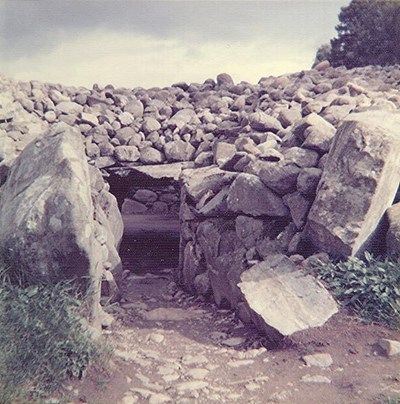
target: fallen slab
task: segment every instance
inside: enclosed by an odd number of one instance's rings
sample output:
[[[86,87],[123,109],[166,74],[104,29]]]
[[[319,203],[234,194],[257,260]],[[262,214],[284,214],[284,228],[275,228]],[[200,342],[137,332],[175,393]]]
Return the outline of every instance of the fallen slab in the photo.
[[[311,276],[298,269],[288,257],[280,254],[270,256],[264,261],[253,266],[241,274],[241,281],[238,285],[252,313],[253,320],[260,330],[270,337],[275,340],[283,336],[288,336],[296,332],[323,325],[328,319],[338,311],[337,304],[321,283]]]

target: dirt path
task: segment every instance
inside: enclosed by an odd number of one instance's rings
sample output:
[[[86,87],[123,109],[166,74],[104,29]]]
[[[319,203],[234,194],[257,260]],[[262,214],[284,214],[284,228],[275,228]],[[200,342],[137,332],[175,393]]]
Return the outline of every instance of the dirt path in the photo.
[[[126,280],[124,297],[121,303],[111,308],[116,321],[111,330],[104,331],[115,350],[115,356],[108,374],[93,372],[84,380],[67,387],[67,394],[74,398],[70,403],[115,404],[150,403],[309,403],[382,403],[382,397],[400,397],[400,358],[387,358],[377,353],[374,345],[379,338],[385,337],[400,340],[400,332],[391,331],[381,327],[364,325],[343,314],[338,315],[322,328],[297,335],[282,348],[267,350],[263,345],[266,341],[251,330],[244,327],[230,311],[218,310],[215,306],[185,294],[171,284],[169,270],[156,273],[130,274]],[[302,359],[306,354],[325,353],[331,356],[333,364],[323,363],[328,367],[307,366]]]

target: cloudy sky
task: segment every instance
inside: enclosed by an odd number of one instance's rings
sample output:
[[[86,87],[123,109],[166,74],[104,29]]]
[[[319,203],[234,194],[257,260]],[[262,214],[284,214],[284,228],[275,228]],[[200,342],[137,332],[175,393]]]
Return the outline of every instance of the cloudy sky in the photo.
[[[238,0],[234,1],[180,0],[13,0],[0,0],[0,73],[22,80],[34,79],[48,82],[90,87],[95,83],[129,87],[143,87],[166,86],[179,81],[201,82],[222,72],[230,73],[236,82],[245,81],[256,83],[261,77],[288,73],[310,68],[317,48],[335,35],[335,28],[340,7],[348,5],[351,0]]]

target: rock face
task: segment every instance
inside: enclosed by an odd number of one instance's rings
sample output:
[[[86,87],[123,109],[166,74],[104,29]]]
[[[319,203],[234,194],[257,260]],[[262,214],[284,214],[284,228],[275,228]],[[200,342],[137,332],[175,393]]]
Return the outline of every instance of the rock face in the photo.
[[[110,254],[114,253],[114,266],[120,265],[115,249],[119,232],[108,223],[107,214],[115,220],[115,212],[104,200],[102,204],[107,213],[100,206],[93,206],[91,180],[80,133],[64,124],[59,124],[26,147],[16,160],[2,189],[0,201],[0,246],[8,261],[14,263],[19,268],[30,272],[33,278],[42,278],[53,281],[64,279],[89,277],[93,289],[92,320],[96,322],[99,313],[100,283],[105,266]],[[107,244],[115,250],[110,252]]]
[[[325,288],[312,277],[299,270],[288,258],[282,255],[276,255],[254,266],[242,273],[239,286],[252,312],[256,313],[255,321],[270,336],[275,339],[279,334],[287,336],[295,332],[322,325],[334,314],[338,311],[337,305]]]
[[[338,130],[326,163],[324,172],[318,187],[316,198],[309,213],[307,225],[307,232],[313,244],[320,250],[336,256],[345,256],[358,254],[366,248],[371,237],[385,212],[392,204],[399,185],[400,171],[399,159],[400,151],[400,118],[398,114],[384,111],[370,111],[349,116]]]

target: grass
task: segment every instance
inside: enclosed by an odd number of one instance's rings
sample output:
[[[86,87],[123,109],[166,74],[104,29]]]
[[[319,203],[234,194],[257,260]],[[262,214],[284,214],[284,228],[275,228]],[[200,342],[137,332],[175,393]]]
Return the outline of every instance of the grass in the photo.
[[[2,269],[0,273],[0,404],[32,402],[40,397],[45,397],[56,390],[62,382],[69,378],[82,378],[91,364],[98,361],[104,351],[100,341],[96,341],[91,337],[90,328],[84,317],[85,311],[84,299],[73,281],[63,281],[52,284],[43,281],[29,285],[24,282],[15,282],[15,277],[10,276],[10,271]]]
[[[400,404],[400,396],[398,397],[392,398],[388,397],[384,398],[381,402],[380,400],[380,404]]]
[[[368,322],[379,323],[394,328],[400,328],[400,258],[387,258],[383,259],[374,257],[366,252],[364,258],[349,257],[346,261],[336,263],[332,262],[326,263],[318,262],[313,265],[312,272],[327,285],[342,305],[349,308],[357,315]]]

